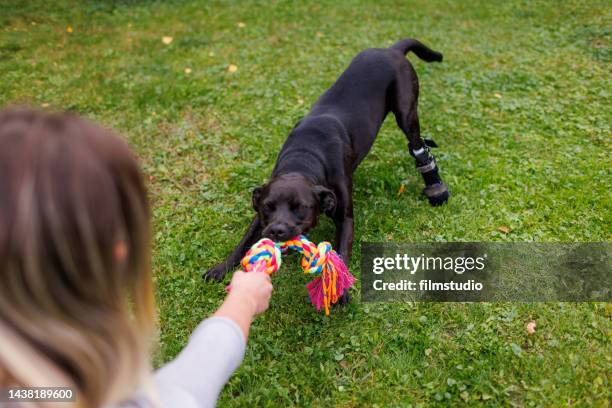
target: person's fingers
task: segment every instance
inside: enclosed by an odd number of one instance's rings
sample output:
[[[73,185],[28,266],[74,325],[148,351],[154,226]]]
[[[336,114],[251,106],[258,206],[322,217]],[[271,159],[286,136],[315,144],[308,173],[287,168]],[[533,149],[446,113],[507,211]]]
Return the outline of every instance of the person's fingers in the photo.
[[[270,300],[270,296],[265,296],[264,299],[262,299],[261,305],[260,312],[262,312],[266,311],[269,307]]]
[[[236,270],[233,275],[231,280],[233,281],[235,280],[239,280],[245,273],[241,270]]]
[[[260,275],[258,280],[263,284],[271,284],[271,280],[270,276],[266,273],[258,273],[258,275]],[[262,275],[264,276],[261,276]]]
[[[267,281],[271,280],[271,278],[269,274],[265,272],[260,272],[256,275],[258,276],[262,279],[269,280]]]

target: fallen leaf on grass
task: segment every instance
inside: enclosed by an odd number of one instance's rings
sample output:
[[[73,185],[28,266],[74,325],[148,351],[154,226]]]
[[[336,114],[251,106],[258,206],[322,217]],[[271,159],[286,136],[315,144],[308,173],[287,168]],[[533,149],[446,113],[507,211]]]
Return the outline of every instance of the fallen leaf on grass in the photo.
[[[501,232],[507,234],[511,232],[511,229],[509,227],[505,226],[501,226],[497,229]]]
[[[246,25],[244,22],[238,22],[237,25],[239,28],[243,28],[247,26]]]
[[[72,33],[73,31],[73,30],[72,26],[67,26],[66,30],[68,33]]]
[[[402,183],[399,188],[397,195],[399,198],[400,194],[402,194],[405,190],[405,185]]]
[[[526,329],[528,334],[534,334],[535,332],[536,327],[536,323],[535,321],[531,321],[526,325]]]
[[[320,32],[316,32],[316,34],[315,34],[317,38],[321,38],[325,35],[324,34]]]
[[[162,42],[167,45],[171,44],[173,40],[173,37],[169,36],[163,36],[162,38]]]
[[[499,99],[503,98],[501,97],[503,96],[499,93],[494,93],[494,96]]]
[[[192,72],[191,68],[185,68],[184,72],[186,73],[184,74],[190,74]]]
[[[237,71],[238,69],[238,67],[237,66],[233,64],[229,64],[229,65],[227,69],[227,70],[229,73],[233,73]]]
[[[426,356],[427,356],[431,355],[432,351],[432,349],[430,348],[426,349],[425,348],[425,352],[424,350]]]

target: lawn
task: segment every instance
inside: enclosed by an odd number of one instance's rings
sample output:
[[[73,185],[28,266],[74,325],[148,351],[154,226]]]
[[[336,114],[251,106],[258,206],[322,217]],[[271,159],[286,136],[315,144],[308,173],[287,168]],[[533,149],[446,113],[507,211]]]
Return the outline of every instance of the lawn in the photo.
[[[267,179],[285,136],[316,99],[335,80],[356,53],[368,47],[385,47],[403,37],[416,37],[445,55],[442,64],[427,64],[410,55],[421,82],[420,114],[422,131],[440,144],[436,152],[441,171],[453,194],[447,206],[432,208],[420,194],[422,183],[407,152],[405,139],[392,119],[387,120],[374,147],[355,175],[355,248],[351,269],[359,277],[360,242],[503,241],[575,242],[611,240],[610,78],[612,5],[605,1],[386,1],[262,2],[38,1],[0,0],[0,105],[21,104],[77,111],[115,129],[128,139],[139,157],[149,182],[154,222],[154,269],[158,294],[160,338],[156,366],[178,354],[196,325],[222,302],[225,285],[202,282],[201,274],[231,251],[253,215],[249,192]],[[245,360],[220,397],[219,406],[487,406],[608,406],[610,400],[612,307],[603,303],[361,303],[357,291],[353,303],[325,318],[309,305],[303,285],[307,282],[293,258],[274,279],[275,289],[270,309],[254,323]],[[312,240],[331,239],[334,230],[327,220],[311,235]],[[535,320],[536,333],[528,336],[525,325]]]

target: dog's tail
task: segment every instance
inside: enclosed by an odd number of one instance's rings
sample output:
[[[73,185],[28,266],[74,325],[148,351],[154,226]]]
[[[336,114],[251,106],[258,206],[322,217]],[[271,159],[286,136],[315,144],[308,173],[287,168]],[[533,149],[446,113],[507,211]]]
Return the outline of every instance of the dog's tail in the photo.
[[[415,39],[408,38],[399,41],[390,47],[390,48],[401,52],[405,55],[410,51],[414,52],[419,58],[427,62],[433,62],[435,61],[440,62],[444,59],[442,54],[431,49],[426,46],[419,41]]]

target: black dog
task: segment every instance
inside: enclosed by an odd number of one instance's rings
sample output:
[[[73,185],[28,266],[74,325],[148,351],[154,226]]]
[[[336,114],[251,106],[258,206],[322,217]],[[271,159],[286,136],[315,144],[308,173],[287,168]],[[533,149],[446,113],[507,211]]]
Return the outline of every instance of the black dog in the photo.
[[[205,273],[204,278],[221,280],[227,272],[238,264],[248,248],[263,236],[279,241],[287,240],[301,233],[305,233],[316,225],[320,212],[324,212],[334,221],[336,228],[335,248],[347,263],[350,259],[353,237],[352,174],[368,153],[387,114],[393,111],[398,125],[406,135],[410,154],[415,158],[417,169],[422,175],[426,185],[424,193],[432,205],[438,205],[448,201],[449,191],[438,175],[438,167],[428,149],[436,144],[421,138],[417,109],[419,86],[415,71],[404,55],[410,50],[426,62],[441,61],[443,56],[414,39],[405,39],[386,49],[368,49],[358,54],[333,86],[320,97],[309,114],[295,126],[280,152],[269,183],[253,191],[252,202],[257,214],[241,242],[226,260]]]

